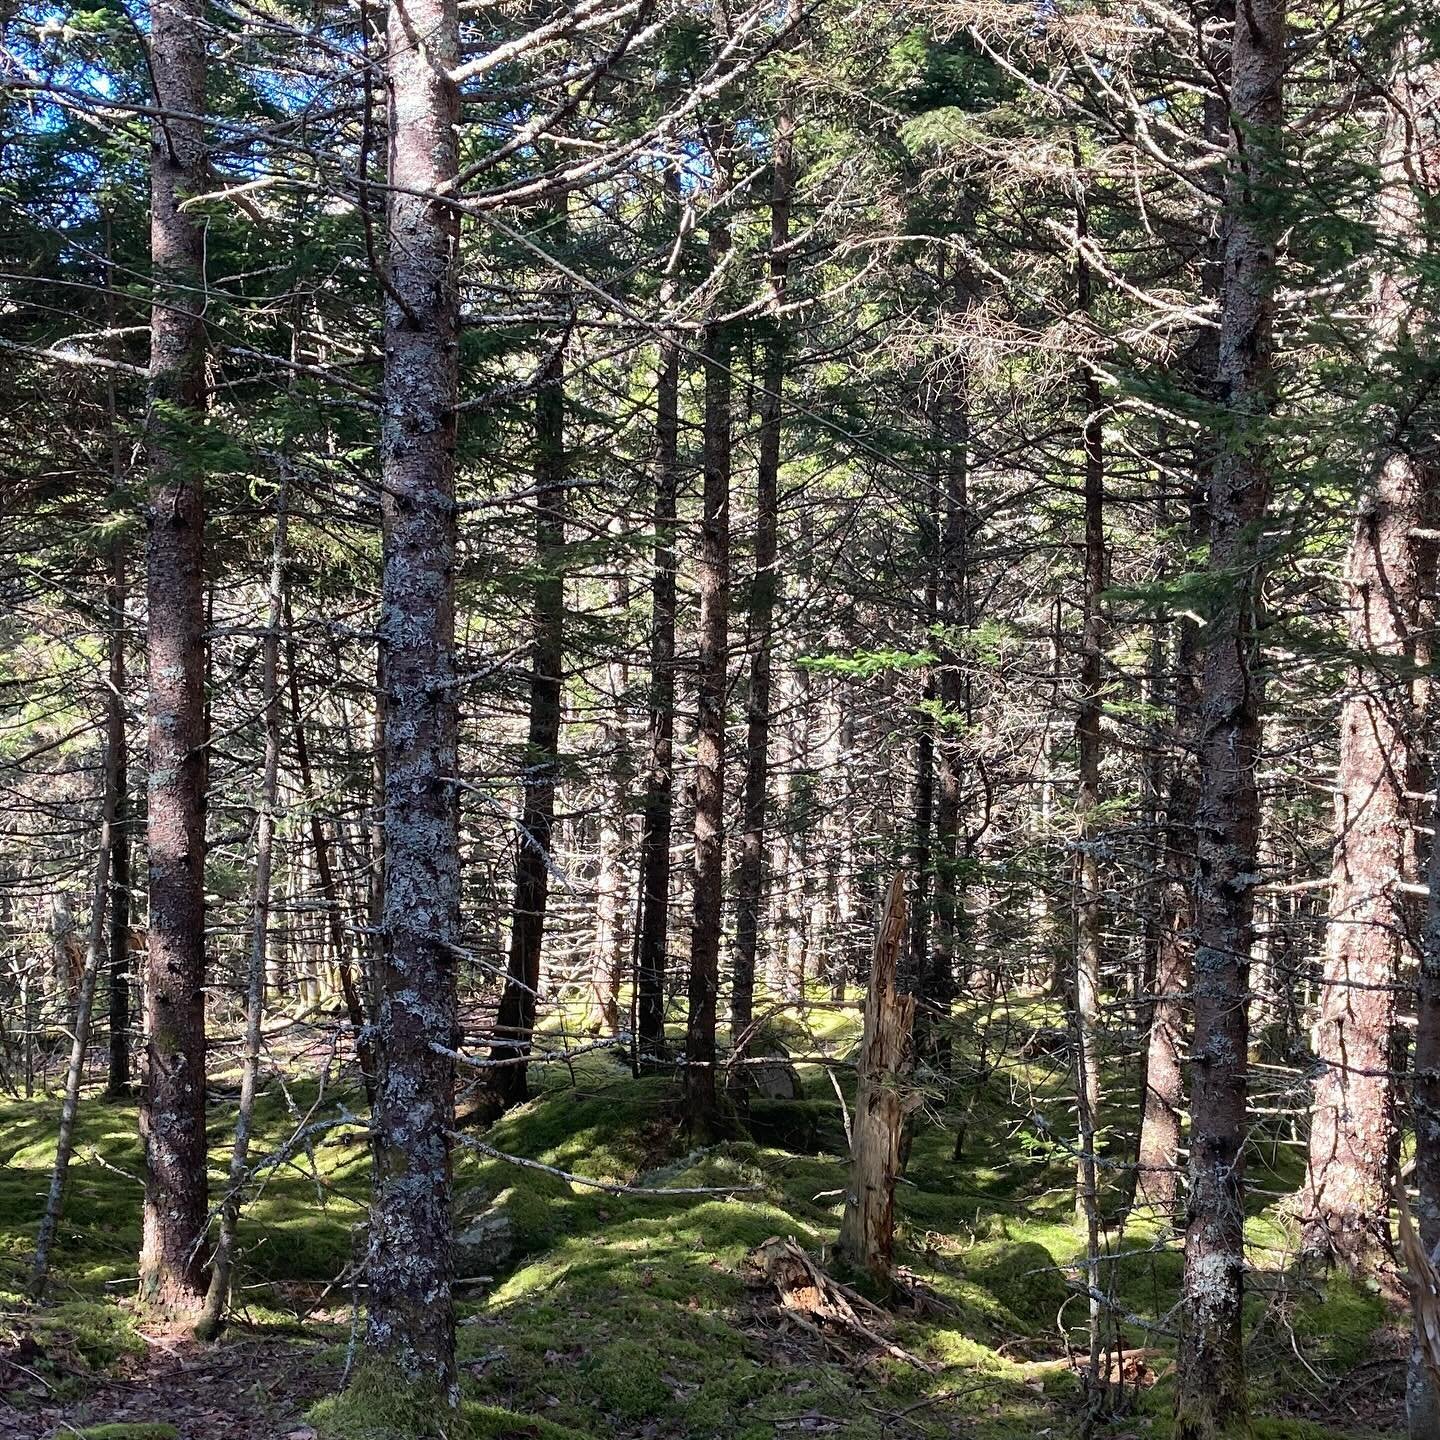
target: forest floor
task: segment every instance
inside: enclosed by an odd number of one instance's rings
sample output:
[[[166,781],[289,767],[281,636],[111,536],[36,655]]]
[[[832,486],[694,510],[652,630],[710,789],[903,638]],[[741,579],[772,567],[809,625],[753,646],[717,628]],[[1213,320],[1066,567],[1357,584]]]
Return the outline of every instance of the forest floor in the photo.
[[[746,1137],[692,1151],[678,1128],[675,1089],[664,1077],[632,1079],[619,1054],[603,1050],[546,1071],[541,1095],[484,1134],[487,1144],[577,1174],[657,1192],[616,1196],[468,1152],[458,1155],[462,1414],[445,1427],[450,1439],[755,1440],[824,1434],[842,1440],[1068,1437],[1081,1429],[1087,1300],[1076,1288],[1084,1231],[1075,1221],[1064,1058],[1017,1043],[1055,1023],[1039,1001],[1015,1010],[1005,1046],[955,1057],[959,1084],[921,1111],[897,1208],[904,1293],[869,1340],[785,1309],[757,1276],[753,1254],[769,1237],[790,1237],[827,1268],[841,1210],[845,1146],[843,1111],[824,1067],[801,1064],[803,1099],[752,1102]],[[235,1320],[215,1346],[140,1328],[131,1307],[141,1208],[135,1105],[86,1097],[50,1303],[32,1308],[22,1293],[53,1150],[57,1100],[0,1102],[0,1438],[84,1436],[91,1440],[388,1440],[384,1397],[355,1391],[334,1399],[351,1357],[369,1158],[343,1107],[357,1105],[343,1074],[316,1083],[313,1058],[276,1044],[253,1156],[275,1155],[245,1209]],[[1405,1323],[1380,1294],[1295,1265],[1293,1226],[1273,1198],[1294,1188],[1298,1149],[1279,1135],[1253,1149],[1248,1353],[1259,1440],[1310,1440],[1402,1430]],[[1167,1434],[1172,1382],[1171,1333],[1181,1265],[1177,1241],[1161,1224],[1134,1218],[1107,1226],[1106,1288],[1123,1360],[1105,1428],[1118,1440]],[[794,1052],[844,1057],[855,1043],[854,1010],[819,1011],[806,1028],[775,1026]],[[212,1187],[218,1194],[232,1109],[222,1088],[212,1109]],[[1116,1136],[1135,1101],[1114,1079],[1107,1099]],[[335,1119],[307,1145],[288,1144],[301,1127]],[[667,1197],[673,1186],[712,1186],[725,1194]],[[954,1159],[956,1126],[965,1125],[965,1150]]]

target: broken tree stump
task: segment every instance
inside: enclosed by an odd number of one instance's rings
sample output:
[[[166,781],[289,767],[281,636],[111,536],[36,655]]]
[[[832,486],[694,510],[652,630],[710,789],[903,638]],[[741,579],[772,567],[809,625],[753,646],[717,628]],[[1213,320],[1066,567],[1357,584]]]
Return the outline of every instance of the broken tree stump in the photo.
[[[858,1086],[852,1132],[850,1173],[838,1245],[840,1256],[855,1270],[865,1272],[882,1285],[889,1284],[893,1248],[895,1187],[902,1168],[902,1147],[906,1117],[920,1099],[905,1083],[913,1064],[912,1035],[915,998],[898,992],[896,984],[899,957],[906,930],[906,905],[903,873],[897,873],[892,882],[876,937],[865,1011],[863,1037],[858,1063]]]

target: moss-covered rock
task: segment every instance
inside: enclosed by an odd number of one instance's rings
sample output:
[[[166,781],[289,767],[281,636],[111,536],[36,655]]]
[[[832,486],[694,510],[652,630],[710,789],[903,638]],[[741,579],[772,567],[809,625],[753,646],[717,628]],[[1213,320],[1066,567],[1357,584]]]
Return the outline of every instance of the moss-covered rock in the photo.
[[[749,1102],[748,1123],[751,1134],[758,1141],[769,1146],[805,1154],[813,1154],[820,1150],[822,1130],[830,1114],[836,1107],[819,1101],[766,1099],[753,1096]]]
[[[513,1219],[504,1209],[492,1207],[457,1228],[454,1240],[454,1259],[456,1274],[463,1278],[482,1276],[494,1277],[509,1270],[521,1250]]]

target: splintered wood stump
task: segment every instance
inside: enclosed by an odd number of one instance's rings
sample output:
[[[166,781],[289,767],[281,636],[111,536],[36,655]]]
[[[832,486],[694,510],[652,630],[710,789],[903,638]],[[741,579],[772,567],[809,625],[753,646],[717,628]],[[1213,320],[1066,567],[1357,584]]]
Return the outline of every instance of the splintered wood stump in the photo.
[[[1415,1354],[1428,1377],[1431,1387],[1440,1392],[1440,1277],[1417,1232],[1411,1217],[1403,1179],[1397,1179],[1393,1185],[1400,1253],[1412,1302]]]
[[[848,1264],[886,1285],[889,1281],[893,1246],[895,1185],[901,1170],[902,1141],[906,1116],[917,1101],[903,1083],[912,1066],[913,997],[896,991],[898,960],[906,929],[906,906],[903,873],[892,881],[875,944],[865,1011],[863,1038],[858,1064],[858,1088],[852,1132],[850,1177],[839,1238],[839,1253]]]

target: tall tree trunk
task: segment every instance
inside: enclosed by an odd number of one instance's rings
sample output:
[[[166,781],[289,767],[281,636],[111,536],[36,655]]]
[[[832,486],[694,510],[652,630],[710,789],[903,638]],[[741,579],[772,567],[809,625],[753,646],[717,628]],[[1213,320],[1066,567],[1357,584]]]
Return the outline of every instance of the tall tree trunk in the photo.
[[[1106,585],[1104,437],[1100,385],[1093,367],[1086,362],[1081,369],[1083,468],[1084,570],[1079,702],[1076,720],[1077,754],[1078,886],[1072,1004],[1078,1132],[1075,1210],[1086,1226],[1086,1282],[1089,1295],[1088,1333],[1090,1362],[1085,1381],[1088,1415],[1102,1415],[1109,1403],[1109,1367],[1101,1362],[1106,1340],[1102,1296],[1099,1172],[1097,1153],[1100,1108],[1099,999],[1103,960],[1103,926],[1099,856],[1099,828],[1104,620],[1102,596]],[[1088,315],[1093,298],[1089,262],[1082,248],[1077,262],[1077,307]],[[1077,236],[1082,246],[1089,240],[1088,207],[1082,189],[1076,212]]]
[[[288,596],[283,602],[286,654],[286,676],[295,748],[320,893],[325,906],[328,933],[337,963],[340,988],[353,1036],[368,1107],[373,1110],[375,1099],[375,1056],[367,1032],[365,1008],[355,978],[350,939],[345,929],[326,831],[320,814],[303,715],[293,621]]]
[[[1165,1218],[1174,1218],[1184,1098],[1182,1059],[1185,1008],[1191,973],[1191,939],[1194,921],[1191,882],[1193,868],[1196,798],[1194,747],[1196,716],[1196,625],[1183,617],[1176,627],[1173,668],[1175,676],[1173,754],[1168,780],[1162,841],[1164,848],[1154,974],[1149,999],[1149,1018],[1136,1183],[1137,1202]],[[1203,505],[1192,506],[1192,535],[1203,520]]]
[[[939,538],[938,616],[944,632],[935,641],[939,649],[938,686],[940,713],[935,742],[936,778],[934,816],[934,943],[929,946],[922,993],[931,1009],[918,1026],[931,1062],[948,1073],[951,1057],[950,1011],[957,993],[956,965],[965,932],[965,907],[960,875],[960,848],[964,731],[970,710],[964,659],[955,637],[970,627],[969,530],[970,395],[967,368],[961,357],[955,377],[939,397],[938,438],[943,458],[944,516]],[[962,312],[969,298],[962,297]]]
[[[1395,1126],[1391,1056],[1396,980],[1414,914],[1400,887],[1413,867],[1412,819],[1407,792],[1421,788],[1414,705],[1417,626],[1421,596],[1417,528],[1426,525],[1425,483],[1409,446],[1397,446],[1378,458],[1376,474],[1360,500],[1345,573],[1349,665],[1342,708],[1336,792],[1336,831],[1316,1053],[1324,1068],[1317,1080],[1302,1208],[1305,1248],[1357,1273],[1372,1270],[1389,1250],[1390,1139]],[[1425,175],[1424,157],[1413,154],[1425,98],[1417,75],[1408,74],[1403,52],[1380,162],[1385,181],[1378,226],[1391,251],[1389,271],[1380,277],[1372,307],[1376,349],[1386,352],[1408,339],[1414,303],[1398,257],[1424,246],[1424,230],[1412,176]]]
[[[1266,436],[1275,392],[1272,370],[1277,209],[1273,194],[1282,156],[1282,90],[1285,54],[1285,0],[1253,0],[1234,27],[1231,86],[1232,138],[1223,223],[1223,284],[1216,388],[1228,435],[1210,481],[1210,572],[1224,588],[1208,624],[1197,734],[1200,763],[1198,822],[1189,1202],[1181,1308],[1182,1332],[1175,1432],[1177,1440],[1197,1440],[1244,1431],[1248,1424],[1242,1330],[1244,1248],[1243,1175],[1246,1122],[1248,958],[1253,944],[1253,889],[1256,882],[1259,803],[1256,785],[1260,696],[1253,673],[1262,535],[1270,491]]]
[[[1193,617],[1181,613],[1175,628],[1172,758],[1167,787],[1159,919],[1150,1004],[1140,1136],[1137,1151],[1137,1200],[1163,1215],[1175,1217],[1184,1094],[1182,1051],[1192,969],[1195,918],[1193,884],[1196,868],[1200,631]],[[1224,175],[1209,182],[1216,204],[1202,211],[1206,257],[1200,286],[1204,297],[1219,304],[1222,286],[1222,241],[1216,218],[1223,209]],[[1198,547],[1209,533],[1208,493],[1215,456],[1208,436],[1199,445],[1187,509],[1190,546]],[[1196,392],[1214,402],[1218,377],[1219,338],[1214,330],[1205,326],[1195,338],[1190,365]],[[1224,39],[1211,39],[1203,61],[1221,87],[1229,83],[1229,38],[1234,22],[1233,0],[1211,0],[1208,13],[1223,26]],[[1218,88],[1203,101],[1203,140],[1213,150],[1225,142],[1230,124],[1226,95]]]
[[[653,523],[655,535],[651,599],[650,669],[647,772],[641,819],[639,912],[635,946],[635,1056],[637,1072],[654,1064],[664,1053],[665,972],[668,931],[673,799],[673,754],[675,686],[676,568],[675,530],[678,463],[680,346],[668,332],[659,341],[656,410],[656,452],[653,470]],[[672,272],[661,285],[662,308],[669,309],[676,291]],[[678,178],[667,174],[667,193],[678,198]]]
[[[794,116],[786,106],[776,121],[771,179],[769,285],[772,317],[765,344],[759,412],[756,507],[755,570],[749,610],[752,656],[747,699],[746,767],[742,805],[743,832],[737,882],[736,944],[731,1011],[731,1037],[738,1045],[751,1024],[759,929],[764,900],[764,860],[768,781],[774,612],[781,585],[777,562],[778,486],[782,431],[782,404],[789,332],[783,310],[787,292],[790,213],[795,179]]]
[[[1039,780],[1035,824],[1037,842],[1043,847],[1053,849],[1057,803],[1056,779],[1061,690],[1063,678],[1063,596],[1056,595],[1050,607],[1048,646],[1049,672],[1043,731],[1039,747]],[[1073,973],[1073,961],[1066,926],[1063,922],[1055,878],[1043,871],[1037,882],[1036,931],[1040,941],[1039,968],[1048,998],[1065,998]]]
[[[259,1070],[271,893],[272,858],[279,779],[281,720],[279,681],[279,632],[284,616],[284,577],[288,515],[288,483],[282,478],[278,495],[265,636],[262,645],[262,711],[265,739],[256,833],[256,857],[247,984],[241,1085],[226,1189],[205,1305],[194,1329],[198,1339],[211,1341],[220,1331],[228,1302]]]
[[[131,875],[128,819],[128,742],[126,728],[127,669],[126,624],[128,545],[122,536],[112,546],[106,602],[110,618],[108,678],[109,692],[106,698],[107,754],[115,768],[115,814],[111,838],[110,870],[111,882],[108,969],[108,1022],[109,1056],[106,1094],[113,1099],[130,1095],[130,1037],[131,1015],[130,984],[130,898]],[[117,502],[124,493],[128,469],[126,437],[121,430],[117,380],[113,371],[106,374],[106,414],[110,453],[110,474]],[[103,218],[106,265],[105,311],[108,329],[117,333],[120,327],[111,215],[106,211]]]
[[[562,709],[564,602],[563,560],[566,480],[564,369],[563,349],[558,346],[543,371],[536,399],[536,565],[528,734],[522,775],[523,801],[516,855],[514,903],[506,984],[498,1009],[493,1057],[521,1061],[495,1068],[491,1087],[502,1110],[523,1101],[528,1095],[526,1056],[530,1050],[539,992],[542,948],[548,895]]]
[[[604,749],[599,826],[599,858],[596,893],[596,926],[591,964],[591,990],[587,1028],[616,1036],[620,1031],[619,998],[623,977],[625,941],[622,896],[624,885],[627,832],[626,781],[629,769],[626,705],[629,671],[624,651],[617,648],[606,664],[605,718],[600,727]],[[622,624],[628,611],[630,596],[628,578],[618,570],[607,582],[609,607]],[[613,535],[621,533],[620,519],[614,516],[610,526]]]
[[[37,1300],[43,1297],[48,1280],[50,1253],[62,1213],[86,1056],[89,1042],[93,1001],[104,943],[106,899],[110,889],[112,847],[119,791],[118,758],[122,751],[111,749],[107,740],[103,769],[102,814],[96,856],[89,935],[76,1001],[72,1030],[72,1045],[67,1071],[51,1181],[39,1229],[30,1280],[30,1293]]]
[[[729,535],[731,459],[731,338],[728,325],[713,319],[705,328],[701,355],[704,379],[704,437],[703,514],[698,561],[699,615],[697,658],[698,691],[695,790],[694,901],[688,993],[685,1082],[687,1119],[692,1132],[702,1135],[714,1131],[718,1118],[716,1027],[724,868],[724,795],[726,695],[728,643]],[[721,267],[730,248],[729,227],[722,208],[728,198],[728,183],[723,180],[712,200],[709,245],[712,268]],[[712,126],[710,147],[718,173],[726,172],[729,137],[723,126]]]
[[[1086,1226],[1086,1283],[1089,1294],[1088,1332],[1090,1362],[1085,1381],[1087,1413],[1094,1418],[1109,1406],[1109,1368],[1101,1362],[1106,1341],[1102,1295],[1099,1175],[1097,1152],[1100,1107],[1099,998],[1103,962],[1103,926],[1099,856],[1099,829],[1104,625],[1103,594],[1106,585],[1104,436],[1099,379],[1092,365],[1081,366],[1083,473],[1084,563],[1079,700],[1076,719],[1077,757],[1078,884],[1072,1005],[1078,1133],[1075,1210]],[[1077,173],[1077,307],[1082,316],[1090,313],[1094,293],[1089,262],[1083,247],[1089,239],[1089,211],[1082,181]],[[1077,172],[1080,161],[1077,144],[1075,158]]]
[[[1390,247],[1390,270],[1381,274],[1374,302],[1377,348],[1407,352],[1413,343],[1434,363],[1434,305],[1415,305],[1412,295],[1432,296],[1434,287],[1406,273],[1408,256],[1433,267],[1436,247],[1435,225],[1425,223],[1425,206],[1433,204],[1436,176],[1426,153],[1440,107],[1440,66],[1423,62],[1421,42],[1411,35],[1401,41],[1380,171],[1389,182],[1380,199],[1378,229]],[[1433,1256],[1440,1247],[1440,807],[1436,805],[1426,865],[1428,893],[1421,936],[1411,1104],[1415,1134],[1416,1219],[1424,1251]],[[1427,1365],[1417,1330],[1412,1346],[1407,1375],[1407,1427],[1411,1440],[1440,1440],[1440,1392]],[[1420,722],[1408,740],[1413,770],[1425,774],[1420,758],[1431,752],[1440,729],[1440,690],[1432,679],[1414,682]],[[1415,661],[1433,663],[1433,606],[1429,599],[1421,602],[1419,633],[1412,638]],[[1428,524],[1433,526],[1437,479],[1432,466],[1416,478]],[[1434,551],[1421,554],[1417,588],[1423,596],[1434,591]],[[1410,463],[1410,449],[1381,456],[1381,480],[1394,466]],[[1440,791],[1440,757],[1432,757],[1428,784],[1416,783],[1414,789]],[[1409,398],[1408,389],[1395,397],[1402,403]]]
[[[935,730],[934,710],[938,692],[934,665],[927,666],[924,674],[917,740],[913,807],[912,864],[914,872],[909,910],[910,919],[908,965],[902,980],[903,989],[918,992],[917,1047],[927,1049],[930,1014],[924,989],[930,968],[930,926],[935,775]],[[933,500],[923,522],[925,579],[923,607],[926,646],[931,645],[938,616],[938,567],[935,554],[939,544],[938,508]]]
[[[1408,923],[1402,891],[1411,847],[1406,792],[1410,785],[1409,677],[1401,668],[1411,648],[1417,598],[1410,532],[1420,521],[1420,484],[1411,457],[1397,453],[1384,461],[1372,490],[1362,498],[1346,569],[1348,648],[1352,657],[1342,709],[1336,797],[1336,837],[1316,1050],[1323,1069],[1316,1084],[1303,1205],[1306,1249],[1358,1271],[1371,1268],[1388,1247],[1388,1139],[1394,1122],[1389,1050],[1395,1010],[1394,985]]]
[[[1088,363],[1082,367],[1081,394],[1084,406],[1083,447],[1084,570],[1079,703],[1076,721],[1078,788],[1078,879],[1073,1006],[1075,1035],[1077,1104],[1080,1138],[1077,1166],[1077,1207],[1094,1229],[1097,1179],[1095,1149],[1100,1107],[1100,1066],[1097,1044],[1103,939],[1097,816],[1100,804],[1104,619],[1102,596],[1106,584],[1104,439],[1099,379]],[[1089,314],[1093,290],[1089,264],[1082,250],[1077,264],[1077,304],[1082,314]],[[1082,244],[1088,239],[1088,207],[1082,196],[1077,208],[1077,234]]]
[[[160,1313],[178,1315],[197,1310],[204,1296],[201,1242],[207,1219],[205,1108],[205,793],[207,780],[205,678],[204,483],[200,434],[206,400],[203,229],[180,208],[186,197],[203,191],[207,168],[203,122],[206,77],[205,26],[200,0],[171,0],[151,13],[150,52],[160,116],[152,126],[151,255],[154,282],[146,443],[149,472],[147,571],[148,629],[148,937],[146,1003],[147,1065],[140,1119],[147,1167],[139,1283],[144,1304]]]
[[[370,795],[368,835],[370,853],[367,880],[367,921],[371,932],[370,983],[366,999],[368,1012],[377,1018],[380,1006],[380,979],[384,964],[384,927],[386,859],[385,802],[386,790],[386,750],[384,741],[388,710],[384,661],[385,646],[377,645],[375,672],[374,706],[370,751]],[[378,1074],[379,1043],[377,1039],[375,1054]]]
[[[1411,1095],[1415,1132],[1415,1181],[1418,1192],[1415,1214],[1421,1242],[1427,1255],[1434,1255],[1440,1244],[1440,846],[1432,839],[1427,863],[1428,895],[1420,954],[1413,1080]],[[1410,1440],[1436,1440],[1440,1435],[1440,1399],[1417,1324],[1409,1356],[1406,1389],[1407,1427]],[[1431,777],[1435,793],[1440,797],[1440,762]],[[1440,832],[1440,802],[1431,809]],[[1431,708],[1433,716],[1435,697],[1432,691]]]
[[[454,648],[455,460],[459,302],[457,280],[458,216],[430,198],[451,186],[457,173],[458,92],[448,75],[458,61],[456,0],[397,0],[388,13],[387,38],[390,127],[383,459],[383,570],[380,626],[384,676],[385,882],[378,1028],[382,1053],[374,1114],[375,1190],[371,1222],[366,1343],[372,1355],[394,1367],[408,1382],[455,1401],[450,1139],[457,1021],[455,943],[458,932],[460,876],[457,789],[457,704]]]
[[[107,1095],[113,1099],[130,1095],[130,968],[132,961],[130,941],[130,896],[131,874],[128,823],[128,749],[126,729],[126,632],[125,621],[127,549],[120,541],[111,552],[111,578],[107,593],[111,624],[106,711],[107,756],[114,770],[115,811],[110,850],[110,924],[108,948],[108,1056]]]

